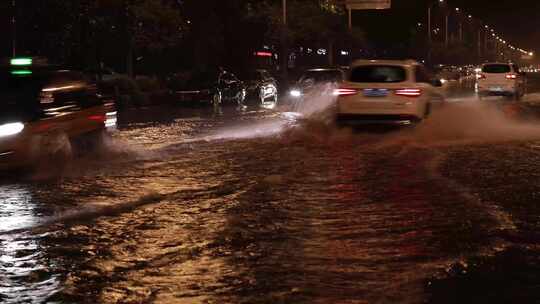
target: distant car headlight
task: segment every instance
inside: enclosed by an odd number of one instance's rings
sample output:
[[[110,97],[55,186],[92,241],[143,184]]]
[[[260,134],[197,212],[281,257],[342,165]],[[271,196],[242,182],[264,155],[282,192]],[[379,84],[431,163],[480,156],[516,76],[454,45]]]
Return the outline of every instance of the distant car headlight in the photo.
[[[15,135],[23,131],[24,127],[24,124],[20,122],[17,122],[13,123],[9,123],[0,125],[0,137],[3,137]]]
[[[294,89],[290,91],[290,95],[293,97],[297,98],[302,96],[302,92],[300,90]]]

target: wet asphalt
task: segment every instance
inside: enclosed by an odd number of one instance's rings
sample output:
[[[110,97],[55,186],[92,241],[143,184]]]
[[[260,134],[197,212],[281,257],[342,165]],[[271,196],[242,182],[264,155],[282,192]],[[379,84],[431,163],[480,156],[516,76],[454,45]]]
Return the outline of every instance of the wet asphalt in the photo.
[[[217,111],[203,107],[166,105],[120,111],[118,130],[97,150],[77,156],[50,174],[12,174],[3,177],[0,186],[0,303],[540,303],[540,123],[536,105],[540,103],[540,87],[532,77],[529,97],[508,106],[497,106],[466,96],[451,98],[447,105],[437,110],[429,120],[416,127],[339,129],[330,121],[332,101],[320,96],[304,106],[271,109],[224,107]]]

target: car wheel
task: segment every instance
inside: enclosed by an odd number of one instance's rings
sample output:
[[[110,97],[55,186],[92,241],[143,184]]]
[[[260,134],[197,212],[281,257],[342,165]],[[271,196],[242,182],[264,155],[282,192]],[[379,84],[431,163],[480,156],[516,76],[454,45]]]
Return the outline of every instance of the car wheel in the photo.
[[[244,91],[240,91],[242,92],[239,92],[235,99],[236,102],[238,106],[243,106],[244,104],[244,100],[245,102],[246,95]]]
[[[431,114],[432,108],[431,103],[427,103],[429,104],[426,104],[426,109],[425,107],[424,115],[423,119],[427,119]]]
[[[263,105],[265,101],[264,93],[265,93],[263,88],[261,88],[259,94],[259,99],[260,105]]]
[[[35,175],[38,179],[42,178],[45,179],[53,177],[62,172],[69,162],[73,157],[72,145],[70,140],[66,134],[62,132],[56,132],[44,135],[38,139],[39,145],[34,155],[35,169]]]
[[[220,106],[222,102],[222,96],[220,92],[216,92],[212,97],[212,105],[215,107]]]
[[[74,155],[82,155],[87,153],[98,152],[103,150],[106,146],[107,141],[110,139],[109,135],[103,128],[98,130],[92,131],[83,135],[78,138],[71,141],[71,145],[73,150]]]

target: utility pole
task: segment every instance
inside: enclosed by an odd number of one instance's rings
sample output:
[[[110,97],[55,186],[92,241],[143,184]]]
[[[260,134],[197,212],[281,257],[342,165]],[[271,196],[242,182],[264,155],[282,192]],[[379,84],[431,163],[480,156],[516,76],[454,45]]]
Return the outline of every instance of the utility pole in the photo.
[[[17,13],[16,0],[12,0],[12,21],[11,19],[12,27],[12,56],[15,57],[17,52]]]
[[[477,36],[478,34],[477,38],[478,58],[478,62],[482,62],[482,38],[481,33],[482,35],[482,31],[481,27],[478,31]]]
[[[428,35],[428,41],[431,46],[432,39],[431,28],[431,22],[432,24],[431,17],[431,6],[429,6],[428,9],[428,29],[427,27]]]
[[[448,47],[449,41],[449,16],[448,11],[445,16],[445,46]]]
[[[287,0],[282,0],[283,14],[283,23],[286,27],[287,23]]]
[[[428,8],[428,20],[427,24],[428,40],[428,49],[427,62],[430,66],[432,63],[432,34],[431,29],[432,27],[431,22],[432,24],[431,15],[432,11],[431,10],[431,5],[429,5]]]
[[[288,87],[288,52],[287,29],[287,0],[282,0],[282,8],[283,14],[282,18],[281,41],[280,68],[281,66],[282,85],[287,91]]]
[[[351,33],[352,31],[352,8],[348,7],[348,28]]]
[[[459,40],[462,44],[463,42],[463,24],[460,20],[459,25]]]
[[[134,76],[134,64],[133,60],[134,54],[134,41],[132,24],[131,0],[124,0],[124,25],[123,23],[125,33],[126,41],[126,72],[130,78]]]

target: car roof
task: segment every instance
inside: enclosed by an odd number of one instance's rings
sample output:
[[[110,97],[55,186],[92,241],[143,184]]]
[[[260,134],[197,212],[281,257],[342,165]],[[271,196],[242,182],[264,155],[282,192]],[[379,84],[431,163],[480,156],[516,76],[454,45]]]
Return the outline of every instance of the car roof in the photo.
[[[354,67],[356,66],[373,65],[387,65],[408,66],[419,65],[421,64],[414,60],[372,60],[362,59],[360,60],[356,60],[350,65]]]
[[[333,71],[337,71],[341,72],[342,70],[338,68],[311,68],[313,69],[308,69],[304,71],[307,72],[320,72]]]
[[[515,63],[501,62],[488,62],[490,63],[486,63],[482,64],[482,66],[491,65],[511,65]]]

